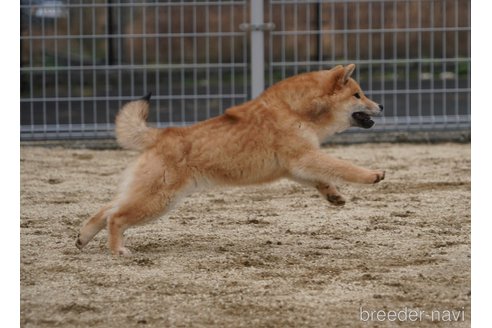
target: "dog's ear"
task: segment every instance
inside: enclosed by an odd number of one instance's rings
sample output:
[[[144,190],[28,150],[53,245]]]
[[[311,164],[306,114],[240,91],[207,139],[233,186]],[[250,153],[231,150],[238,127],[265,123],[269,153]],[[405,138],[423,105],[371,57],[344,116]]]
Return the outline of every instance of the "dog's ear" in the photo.
[[[350,64],[344,67],[340,65],[339,65],[332,69],[333,71],[333,77],[332,77],[336,82],[338,84],[342,86],[348,82],[348,81],[355,69],[355,65],[354,64]]]
[[[344,72],[343,83],[344,84],[348,82],[348,81],[355,69],[355,64],[350,64],[344,67],[345,74]]]

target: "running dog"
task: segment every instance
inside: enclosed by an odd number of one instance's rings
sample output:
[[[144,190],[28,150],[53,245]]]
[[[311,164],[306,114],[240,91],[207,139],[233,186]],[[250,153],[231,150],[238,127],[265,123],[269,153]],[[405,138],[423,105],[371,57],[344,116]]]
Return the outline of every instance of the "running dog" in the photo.
[[[358,84],[351,76],[355,68],[354,64],[326,70],[301,74],[276,83],[256,98],[243,104],[227,109],[224,114],[190,126],[159,129],[146,126],[149,108],[150,96],[127,103],[116,116],[116,135],[118,143],[124,148],[138,150],[141,154],[127,170],[119,194],[84,223],[76,241],[76,246],[81,249],[101,230],[107,226],[110,251],[116,255],[127,255],[131,253],[124,245],[123,232],[130,227],[148,222],[165,214],[184,197],[197,190],[214,186],[246,185],[270,182],[282,178],[286,178],[315,187],[332,205],[345,205],[345,200],[333,183],[339,180],[352,183],[375,184],[384,179],[385,171],[362,168],[346,161],[334,158],[321,150],[320,145],[330,136],[354,126],[369,128],[375,124],[370,116],[379,115],[384,107],[366,97]]]

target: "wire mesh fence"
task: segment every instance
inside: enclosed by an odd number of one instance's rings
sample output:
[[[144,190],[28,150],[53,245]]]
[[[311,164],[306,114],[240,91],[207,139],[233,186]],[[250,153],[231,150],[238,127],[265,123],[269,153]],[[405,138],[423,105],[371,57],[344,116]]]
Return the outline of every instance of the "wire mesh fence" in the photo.
[[[356,78],[371,97],[385,106],[385,113],[376,128],[386,130],[467,129],[470,125],[470,1],[446,0],[428,1],[424,0],[396,1],[280,1],[270,0],[268,19],[278,27],[270,34],[268,60],[270,84],[289,75],[351,62],[357,64]]]
[[[240,28],[241,24],[251,22],[250,1],[125,1],[95,0],[65,1],[21,0],[21,91],[20,114],[21,140],[80,138],[102,138],[112,136],[115,115],[122,103],[150,92],[154,93],[150,121],[159,126],[190,124],[220,114],[229,107],[251,98],[251,75],[260,66],[250,63],[250,32]],[[385,116],[379,119],[377,127],[384,130],[470,129],[470,1],[455,0],[303,1],[264,1],[264,15],[258,19],[276,27],[264,31],[264,65],[265,87],[290,75],[313,70],[326,69],[338,64],[356,63],[358,67],[355,76],[368,95],[385,106]]]

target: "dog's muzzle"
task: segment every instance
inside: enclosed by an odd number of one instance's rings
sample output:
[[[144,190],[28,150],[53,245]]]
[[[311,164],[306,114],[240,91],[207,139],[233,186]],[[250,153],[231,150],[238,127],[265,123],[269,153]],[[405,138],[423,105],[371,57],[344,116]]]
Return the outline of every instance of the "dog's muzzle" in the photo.
[[[367,129],[371,128],[375,123],[371,118],[371,116],[365,112],[359,111],[360,112],[355,112],[352,114],[353,124],[355,126],[361,127]],[[372,115],[380,116],[383,110],[383,105],[378,104],[379,110],[380,111]]]
[[[367,129],[371,128],[375,123],[371,118],[371,116],[370,116],[364,112],[354,112],[352,115],[355,124],[353,125]]]

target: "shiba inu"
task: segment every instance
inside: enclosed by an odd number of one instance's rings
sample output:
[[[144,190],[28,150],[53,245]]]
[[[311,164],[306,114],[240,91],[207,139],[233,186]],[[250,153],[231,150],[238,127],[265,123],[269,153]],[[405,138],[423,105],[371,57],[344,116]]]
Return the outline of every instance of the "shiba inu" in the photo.
[[[147,222],[165,214],[182,198],[197,190],[217,185],[244,185],[270,182],[280,178],[286,178],[315,187],[330,203],[339,206],[345,204],[345,200],[334,185],[335,181],[369,184],[377,183],[384,179],[386,172],[359,167],[349,162],[334,158],[319,149],[325,138],[354,126],[369,128],[375,123],[370,117],[381,113],[383,106],[376,103],[366,97],[357,82],[351,77],[356,65],[351,64],[344,67],[338,66],[332,69],[301,74],[276,83],[255,99],[226,110],[224,114],[190,126],[161,129],[148,127],[146,121],[149,109],[150,96],[128,103],[121,109],[116,118],[116,138],[122,147],[141,151],[140,155],[127,171],[118,195],[83,224],[75,245],[81,250],[104,226],[108,229],[109,248],[113,254],[120,255],[130,254],[123,241],[123,232],[130,227]]]

